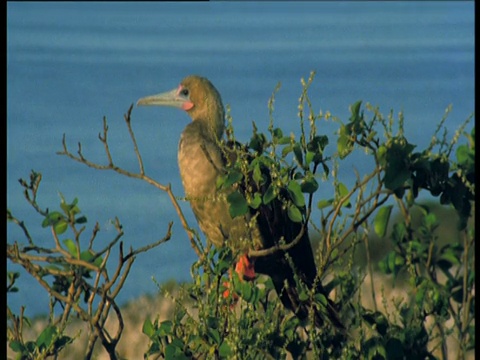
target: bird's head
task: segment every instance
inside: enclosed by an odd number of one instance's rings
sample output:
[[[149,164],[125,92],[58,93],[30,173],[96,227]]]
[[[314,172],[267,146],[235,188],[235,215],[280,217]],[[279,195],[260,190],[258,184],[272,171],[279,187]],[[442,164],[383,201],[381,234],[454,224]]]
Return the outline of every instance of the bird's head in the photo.
[[[199,121],[206,122],[208,126],[212,129],[218,138],[221,138],[224,130],[224,110],[220,94],[210,81],[203,77],[192,75],[183,79],[177,88],[169,91],[154,95],[145,97],[138,100],[137,106],[147,105],[168,106],[176,107],[185,110],[194,121]]]

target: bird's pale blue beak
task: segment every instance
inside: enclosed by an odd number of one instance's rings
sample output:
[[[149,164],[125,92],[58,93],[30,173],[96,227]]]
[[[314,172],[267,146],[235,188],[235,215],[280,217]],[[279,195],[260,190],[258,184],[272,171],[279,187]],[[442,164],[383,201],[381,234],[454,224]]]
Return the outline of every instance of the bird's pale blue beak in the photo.
[[[173,90],[162,93],[141,98],[137,102],[137,106],[147,105],[164,106],[171,106],[179,108],[183,108],[186,101],[190,100],[184,96],[180,93],[178,88],[173,89]]]

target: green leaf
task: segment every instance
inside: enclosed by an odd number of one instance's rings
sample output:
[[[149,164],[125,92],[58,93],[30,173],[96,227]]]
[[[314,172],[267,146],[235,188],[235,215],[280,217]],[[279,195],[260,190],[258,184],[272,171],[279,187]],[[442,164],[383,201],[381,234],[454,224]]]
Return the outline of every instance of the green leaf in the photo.
[[[316,302],[323,305],[325,307],[326,307],[328,302],[326,297],[325,295],[321,293],[316,293],[314,297]]]
[[[86,223],[87,222],[87,218],[84,216],[82,216],[78,218],[75,221],[75,223],[80,224]]]
[[[162,321],[157,331],[158,335],[161,336],[168,336],[172,334],[173,322],[169,320]]]
[[[314,153],[317,157],[313,160],[317,162],[321,160],[321,157],[324,149],[328,144],[328,137],[324,135],[320,136],[316,135],[307,145],[307,150]]]
[[[295,143],[294,147],[293,145],[293,149],[295,156],[295,157],[300,166],[304,167],[303,166],[303,153],[299,143]]]
[[[282,137],[278,139],[277,138],[277,143],[280,145],[284,145],[289,144],[291,140],[290,137],[286,136],[284,136]]]
[[[288,184],[287,189],[293,202],[296,206],[301,207],[305,206],[305,200],[304,196],[302,192],[302,189],[300,185],[297,181],[293,180],[291,180]]]
[[[9,279],[9,281],[13,283],[14,281],[20,277],[20,273],[15,271],[11,271],[7,273],[7,275]]]
[[[353,142],[350,134],[347,133],[347,130],[345,125],[340,126],[339,136],[337,142],[337,150],[339,155],[341,159],[345,158],[348,155],[353,151]]]
[[[207,333],[209,337],[213,340],[215,344],[219,344],[221,340],[219,331],[217,329],[207,328]]]
[[[283,132],[281,128],[274,128],[272,132],[273,138],[278,139],[283,137]]]
[[[358,122],[360,119],[360,110],[362,102],[360,99],[350,106],[351,117],[350,118],[351,123],[352,122]]]
[[[48,348],[52,345],[52,342],[57,333],[57,328],[54,326],[47,326],[38,337],[36,341],[36,343],[37,347],[41,349]]]
[[[323,162],[321,163],[326,176],[330,175],[329,174],[329,170],[328,166],[324,163]]]
[[[387,274],[392,274],[392,272],[395,276],[403,266],[405,262],[404,258],[399,255],[394,251],[391,251],[386,255],[384,259],[379,262],[379,266],[380,270]]]
[[[217,262],[215,267],[214,268],[214,273],[221,276],[222,275],[230,268],[231,268],[233,260],[233,255],[231,249],[224,247],[218,257],[218,262]]]
[[[57,235],[60,235],[64,233],[68,228],[68,223],[64,220],[62,219],[54,225],[54,230]]]
[[[457,148],[456,153],[457,161],[459,165],[463,167],[467,167],[470,163],[472,159],[471,157],[471,153],[469,147],[466,145],[461,145]],[[473,162],[474,164],[474,160],[473,158]]]
[[[80,255],[80,259],[86,262],[91,262],[92,258],[93,260],[94,255],[93,251],[90,249],[83,251]]]
[[[240,172],[236,170],[233,170],[229,171],[224,180],[223,184],[221,184],[222,188],[228,188],[239,181],[243,178],[243,174]]]
[[[38,346],[37,346],[35,341],[29,341],[25,343],[25,351],[29,353],[39,352],[38,351]]]
[[[376,216],[374,220],[374,230],[378,237],[384,237],[385,235],[389,220],[393,206],[391,205],[387,205],[389,206],[385,206],[381,207]]]
[[[406,181],[410,178],[410,172],[402,165],[390,163],[385,172],[384,182],[387,189],[394,191],[403,186]]]
[[[460,265],[460,260],[458,254],[457,254],[451,249],[447,249],[440,255],[439,260],[440,261],[442,260],[447,262],[452,265]]]
[[[415,146],[410,144],[405,139],[401,138],[399,139],[395,139],[387,150],[386,157],[385,175],[384,177],[385,187],[390,190],[394,191],[403,186],[406,181],[411,178],[412,172],[409,167],[410,165],[410,155]]]
[[[101,256],[95,257],[96,253],[92,250],[90,249],[84,250],[86,251],[81,252],[80,257],[81,260],[91,263],[94,258],[93,264],[96,266],[100,266],[102,264],[103,260],[103,259]]]
[[[312,162],[313,162],[314,159],[316,154],[314,152],[308,151],[307,151],[305,155],[305,165],[307,166]]]
[[[433,213],[429,213],[424,217],[423,221],[425,225],[425,226],[429,231],[433,231],[438,225],[438,223],[436,215]]]
[[[253,168],[253,180],[254,180],[256,184],[262,184],[264,181],[260,166],[261,166],[259,162],[256,162]]]
[[[298,208],[298,207],[292,204],[288,207],[288,217],[294,222],[300,223],[302,220],[302,216],[301,212]]]
[[[275,192],[275,188],[273,184],[270,184],[265,193],[263,197],[263,203],[266,205],[276,198]]]
[[[239,191],[236,191],[231,193],[227,196],[227,200],[230,205],[229,210],[230,216],[233,218],[244,215],[248,212],[248,204],[245,198]]]
[[[165,348],[165,359],[172,360],[176,360],[177,358],[177,347],[171,344],[168,344]]]
[[[393,226],[392,237],[395,243],[399,244],[403,242],[407,237],[408,233],[406,226],[404,223],[395,223]]]
[[[327,199],[329,200],[323,199],[317,203],[317,205],[318,209],[322,209],[327,207],[333,204],[333,199]]]
[[[285,158],[293,149],[293,145],[290,144],[286,146],[282,149],[282,158]]]
[[[153,324],[149,318],[146,318],[144,322],[142,328],[142,332],[149,337],[149,338],[153,336],[155,332],[155,328],[154,328]]]
[[[71,215],[75,215],[81,212],[77,205],[79,199],[75,198],[70,205],[65,200],[64,196],[60,193],[61,201],[60,206],[61,208],[64,212],[66,214],[69,216]]]
[[[377,153],[377,157],[378,161],[381,166],[385,166],[386,164],[386,159],[387,149],[385,145],[382,145],[378,148]]]
[[[253,291],[252,286],[250,282],[245,282],[245,281],[240,283],[241,285],[241,293],[240,291],[241,296],[245,301],[250,302],[251,302],[253,294]]]
[[[267,141],[265,135],[261,133],[255,133],[252,137],[249,144],[249,147],[254,150],[260,153],[263,152],[263,149]]]
[[[180,323],[183,319],[187,313],[187,311],[182,308],[177,308],[176,311],[175,315],[175,319],[176,323]]]
[[[73,340],[71,337],[67,336],[62,336],[56,339],[54,346],[57,351],[59,351],[66,345],[73,342]]]
[[[15,352],[24,352],[24,350],[26,350],[24,345],[20,342],[14,340],[9,342],[9,347]]]
[[[224,184],[227,176],[226,174],[220,174],[216,179],[216,188],[218,189],[222,189],[224,188]]]
[[[301,183],[301,190],[303,193],[307,193],[312,194],[318,190],[319,185],[314,176],[314,175],[309,172],[308,172],[306,176],[303,179]]]
[[[225,359],[229,358],[233,355],[233,351],[230,346],[226,341],[223,341],[219,348],[219,352],[220,358],[224,358]]]
[[[258,192],[254,194],[253,198],[251,198],[249,202],[249,206],[254,209],[258,209],[262,202],[262,198],[260,194]]]
[[[61,194],[61,201],[60,206],[62,210],[63,210],[65,214],[69,214],[68,213],[70,209],[69,206],[65,201],[65,200]]]
[[[301,291],[298,296],[299,300],[303,302],[307,301],[310,297],[308,293],[305,291]]]
[[[366,354],[365,358],[375,360],[381,360],[386,359],[386,351],[381,338],[379,337],[374,337],[376,338],[371,338],[364,343],[362,351]]]
[[[430,162],[430,171],[427,176],[427,184],[430,191],[433,196],[439,196],[445,189],[445,185],[448,180],[449,162],[443,159],[437,158]]]
[[[211,328],[218,329],[219,327],[219,320],[218,318],[213,316],[208,316],[206,320],[207,320],[207,326]]]
[[[388,321],[385,317],[381,312],[368,310],[362,315],[363,319],[371,325],[376,325],[377,329],[377,330],[381,335],[385,335],[388,329]]]
[[[43,228],[54,225],[55,224],[59,221],[63,219],[64,219],[64,217],[60,212],[54,211],[55,212],[48,213],[42,223],[42,226]]]
[[[183,344],[178,338],[174,338],[171,344],[168,344],[165,348],[165,360],[186,360],[191,359],[183,353]]]
[[[337,189],[339,197],[339,200],[344,198],[345,197],[349,194],[349,190],[348,189],[343,183],[339,183]],[[348,199],[344,201],[342,206],[349,208],[351,206],[350,199]]]
[[[75,242],[71,239],[67,239],[63,240],[63,242],[66,247],[68,251],[73,257],[77,257],[77,248]]]

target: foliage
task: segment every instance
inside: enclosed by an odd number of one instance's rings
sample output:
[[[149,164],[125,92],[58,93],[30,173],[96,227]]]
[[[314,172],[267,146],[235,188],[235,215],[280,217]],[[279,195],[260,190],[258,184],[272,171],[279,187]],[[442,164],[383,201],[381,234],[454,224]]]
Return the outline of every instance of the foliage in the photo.
[[[298,318],[286,311],[276,296],[273,284],[269,278],[262,276],[254,282],[241,281],[234,271],[229,282],[225,282],[225,275],[231,267],[234,256],[227,248],[219,249],[212,249],[204,261],[200,260],[191,266],[195,282],[183,288],[183,296],[176,299],[179,304],[172,320],[162,321],[146,319],[142,330],[152,341],[146,354],[147,358],[157,353],[166,358],[234,358],[240,355],[254,359],[281,359],[290,354],[299,359],[310,347],[318,355],[326,351],[335,356],[339,355],[340,335],[334,333],[329,325],[324,328],[305,328]],[[181,305],[189,299],[194,299],[193,305],[186,307]]]
[[[82,236],[87,218],[81,214],[77,198],[69,204],[61,194],[60,211],[50,211],[41,207],[36,200],[42,176],[33,170],[28,181],[20,179],[26,199],[35,210],[43,216],[42,227],[51,229],[54,247],[46,248],[36,243],[30,234],[24,222],[16,218],[11,212],[7,210],[7,220],[16,224],[23,230],[28,244],[7,243],[7,256],[10,261],[20,265],[48,292],[50,299],[50,316],[48,325],[35,341],[25,341],[23,337],[23,323],[30,324],[30,319],[23,317],[24,307],[18,317],[7,307],[8,322],[7,333],[10,348],[17,353],[19,359],[41,359],[55,355],[74,340],[70,337],[63,335],[73,313],[90,325],[89,343],[85,352],[87,358],[91,357],[95,343],[99,340],[112,358],[116,358],[115,348],[121,336],[124,325],[121,311],[115,299],[124,284],[136,256],[170,239],[170,227],[164,239],[145,247],[124,254],[123,244],[120,240],[123,235],[122,226],[117,218],[114,223],[117,234],[111,242],[99,250],[93,246],[100,228],[96,222],[87,244]],[[113,275],[108,271],[107,264],[112,251],[118,245],[119,252],[118,263]],[[19,276],[19,272],[9,272],[7,292],[19,291],[14,285]],[[105,328],[105,324],[113,312],[119,324],[114,334]],[[56,315],[57,308],[61,308],[60,314]]]
[[[459,358],[465,357],[475,344],[474,325],[474,226],[471,220],[474,212],[475,178],[475,129],[465,132],[469,117],[449,141],[446,129],[439,138],[450,108],[438,125],[427,148],[420,149],[405,138],[403,113],[395,119],[392,112],[385,118],[376,107],[358,101],[351,105],[349,121],[343,122],[327,112],[316,113],[307,93],[314,78],[313,72],[307,81],[302,80],[302,92],[299,102],[299,135],[286,135],[273,121],[276,88],[269,102],[270,120],[267,133],[260,132],[254,122],[252,137],[245,145],[237,141],[229,114],[226,138],[221,144],[227,155],[232,145],[236,160],[231,162],[217,184],[219,188],[234,187],[228,198],[232,217],[243,216],[279,200],[292,221],[299,223],[320,241],[314,243],[319,279],[335,301],[348,332],[337,331],[328,321],[321,329],[301,321],[281,305],[270,279],[261,275],[253,281],[244,281],[232,270],[237,256],[228,249],[214,249],[204,245],[197,233],[191,230],[169,186],[162,185],[146,175],[130,121],[132,107],[124,116],[139,163],[139,173],[128,172],[114,163],[107,141],[108,127],[105,118],[103,132],[99,137],[105,147],[108,165],[95,164],[84,158],[80,144],[76,156],[69,151],[64,137],[62,154],[93,168],[113,171],[151,184],[168,195],[199,259],[191,266],[192,282],[183,285],[180,294],[175,295],[176,308],[173,317],[164,321],[146,318],[142,330],[150,342],[144,358],[187,359],[283,359],[287,358],[350,359],[425,359],[448,358],[449,337],[457,340]],[[27,200],[44,218],[42,226],[51,228],[55,247],[46,250],[35,244],[24,223],[7,211],[7,219],[17,224],[25,233],[29,245],[6,244],[9,260],[20,264],[45,287],[54,302],[62,305],[65,312],[50,323],[35,341],[23,341],[22,326],[30,320],[11,313],[7,306],[9,346],[23,358],[55,355],[75,339],[63,335],[70,312],[74,311],[92,326],[93,344],[98,337],[112,359],[119,356],[115,351],[123,323],[114,338],[105,334],[104,324],[111,305],[121,324],[121,312],[114,301],[136,255],[151,248],[138,249],[124,256],[120,241],[121,258],[115,277],[127,266],[116,288],[107,274],[105,264],[112,249],[123,234],[117,219],[118,236],[105,249],[95,250],[92,244],[99,228],[95,228],[87,247],[80,240],[86,218],[80,212],[77,199],[68,204],[62,196],[59,211],[43,211],[35,200],[41,176],[33,171],[29,183],[21,179]],[[421,201],[427,196],[454,210],[458,216],[458,238],[444,241],[438,231],[439,219],[436,213]],[[371,163],[369,169],[362,177],[355,169],[355,182],[351,184],[339,178],[340,165],[360,154]],[[405,289],[405,297],[391,299],[377,293],[375,269]],[[379,262],[372,260],[371,240],[374,235],[390,250]],[[280,244],[269,249],[251,250],[249,256],[260,257],[287,250],[291,244]],[[314,306],[325,309],[326,297],[304,288],[300,296],[314,299]],[[338,123],[337,137],[320,133],[320,120]],[[16,291],[17,273],[9,273],[7,291]],[[365,250],[365,267],[356,264],[354,260],[362,246]],[[330,196],[319,190],[331,186]],[[89,304],[88,311],[79,306],[83,302]],[[165,237],[156,246],[170,237],[169,228]],[[364,306],[366,298],[373,306]],[[363,285],[370,280],[370,288]]]

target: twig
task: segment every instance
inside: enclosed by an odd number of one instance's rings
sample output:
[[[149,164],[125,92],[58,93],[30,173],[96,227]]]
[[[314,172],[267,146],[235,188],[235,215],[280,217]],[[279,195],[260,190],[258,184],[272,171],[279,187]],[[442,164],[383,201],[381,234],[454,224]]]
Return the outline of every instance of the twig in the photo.
[[[248,255],[249,257],[256,258],[271,255],[278,251],[287,251],[297,245],[302,238],[305,232],[306,226],[306,224],[303,224],[298,234],[290,243],[284,244],[277,244],[273,246],[266,249],[256,250],[249,250]]]
[[[134,146],[134,151],[137,157],[140,169],[140,174],[144,175],[145,174],[143,162],[140,152],[139,152],[135,136],[133,130],[131,126],[131,113],[133,109],[134,104],[132,103],[126,114],[124,115],[124,119],[127,125],[128,130],[132,141]]]
[[[166,235],[161,239],[160,239],[153,243],[137,249],[129,253],[125,258],[126,260],[130,257],[135,256],[143,252],[149,251],[151,249],[157,246],[170,240],[172,234],[171,229],[173,225],[173,221],[168,224],[168,227]]]
[[[79,148],[78,155],[72,154],[68,149],[66,142],[66,137],[64,133],[62,143],[63,150],[57,152],[57,154],[66,156],[89,167],[99,170],[112,170],[122,175],[144,181],[160,190],[161,190],[167,193],[179,217],[183,227],[189,237],[191,245],[198,257],[202,257],[202,252],[195,240],[194,233],[189,226],[176,198],[172,192],[170,184],[164,185],[154,180],[145,174],[143,162],[140,152],[138,148],[134,132],[131,126],[131,112],[133,108],[133,105],[131,105],[124,117],[134,148],[139,166],[139,173],[134,173],[117,166],[113,161],[108,142],[108,127],[106,118],[103,119],[103,135],[99,134],[99,139],[104,146],[108,162],[108,165],[102,165],[92,162],[85,158],[82,152],[80,143]]]
[[[27,240],[30,245],[35,246],[35,245],[29,232],[25,225],[24,221],[21,221],[15,217],[8,211],[7,212],[7,220],[10,221],[11,221],[18,225],[22,230]]]

